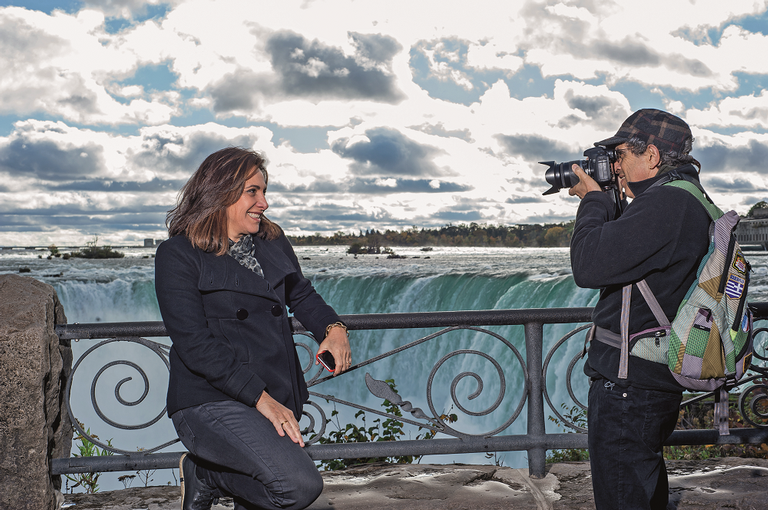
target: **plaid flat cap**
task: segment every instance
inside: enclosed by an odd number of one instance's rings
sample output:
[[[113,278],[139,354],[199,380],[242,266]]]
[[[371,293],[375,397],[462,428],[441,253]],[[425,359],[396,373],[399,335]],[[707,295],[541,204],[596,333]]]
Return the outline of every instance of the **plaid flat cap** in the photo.
[[[691,130],[685,121],[670,113],[655,109],[641,109],[634,113],[624,121],[618,131],[614,136],[593,144],[596,146],[613,147],[625,142],[634,136],[648,144],[652,144],[662,151],[670,151],[679,153],[683,151],[685,139],[692,137]]]

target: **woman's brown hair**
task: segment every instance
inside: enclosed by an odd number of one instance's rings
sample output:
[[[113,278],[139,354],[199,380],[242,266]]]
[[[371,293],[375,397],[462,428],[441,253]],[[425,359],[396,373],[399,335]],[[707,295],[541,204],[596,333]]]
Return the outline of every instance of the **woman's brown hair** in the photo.
[[[265,158],[255,151],[239,147],[227,147],[208,156],[180,191],[176,207],[169,211],[166,218],[169,236],[185,235],[194,246],[208,252],[214,252],[218,255],[226,255],[228,248],[228,226],[226,208],[239,200],[244,190],[246,181],[257,171],[261,171],[267,184],[268,180]],[[262,215],[258,236],[267,240],[275,240],[282,232],[281,228]]]

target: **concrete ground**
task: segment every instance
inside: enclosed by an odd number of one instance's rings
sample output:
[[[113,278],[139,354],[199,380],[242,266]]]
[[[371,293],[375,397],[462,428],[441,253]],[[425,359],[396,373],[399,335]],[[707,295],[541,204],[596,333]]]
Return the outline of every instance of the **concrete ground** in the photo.
[[[545,479],[528,478],[528,470],[482,465],[371,465],[324,473],[325,489],[319,499],[309,508],[313,510],[401,510],[405,509],[424,510],[518,510],[579,510],[594,509],[589,464],[584,462],[551,464]],[[719,510],[723,509],[768,510],[768,459],[721,458],[702,461],[667,461],[670,478],[670,510]],[[148,487],[127,489],[90,495],[65,495],[64,508],[74,510],[168,510],[181,508],[179,487]],[[223,499],[213,510],[233,509],[232,500]]]

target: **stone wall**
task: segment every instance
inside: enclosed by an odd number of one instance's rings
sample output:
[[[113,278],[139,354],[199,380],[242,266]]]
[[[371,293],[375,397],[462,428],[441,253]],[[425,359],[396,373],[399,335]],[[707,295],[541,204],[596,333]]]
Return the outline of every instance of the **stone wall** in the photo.
[[[10,274],[0,276],[0,404],[0,453],[0,508],[19,510],[43,510],[54,509],[61,504],[61,478],[50,476],[50,458],[69,457],[72,441],[72,428],[63,401],[65,385],[72,366],[72,352],[68,341],[60,343],[54,331],[54,324],[66,324],[66,317],[53,287],[31,278]]]

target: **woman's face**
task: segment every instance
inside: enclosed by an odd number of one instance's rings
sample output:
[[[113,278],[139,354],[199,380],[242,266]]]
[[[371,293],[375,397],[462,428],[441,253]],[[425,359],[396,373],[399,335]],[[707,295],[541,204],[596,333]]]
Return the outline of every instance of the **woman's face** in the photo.
[[[250,234],[254,234],[259,231],[262,213],[269,207],[265,197],[266,189],[266,185],[262,171],[256,171],[246,182],[243,192],[238,201],[227,207],[228,231],[228,236],[232,241],[237,242],[242,235]]]

